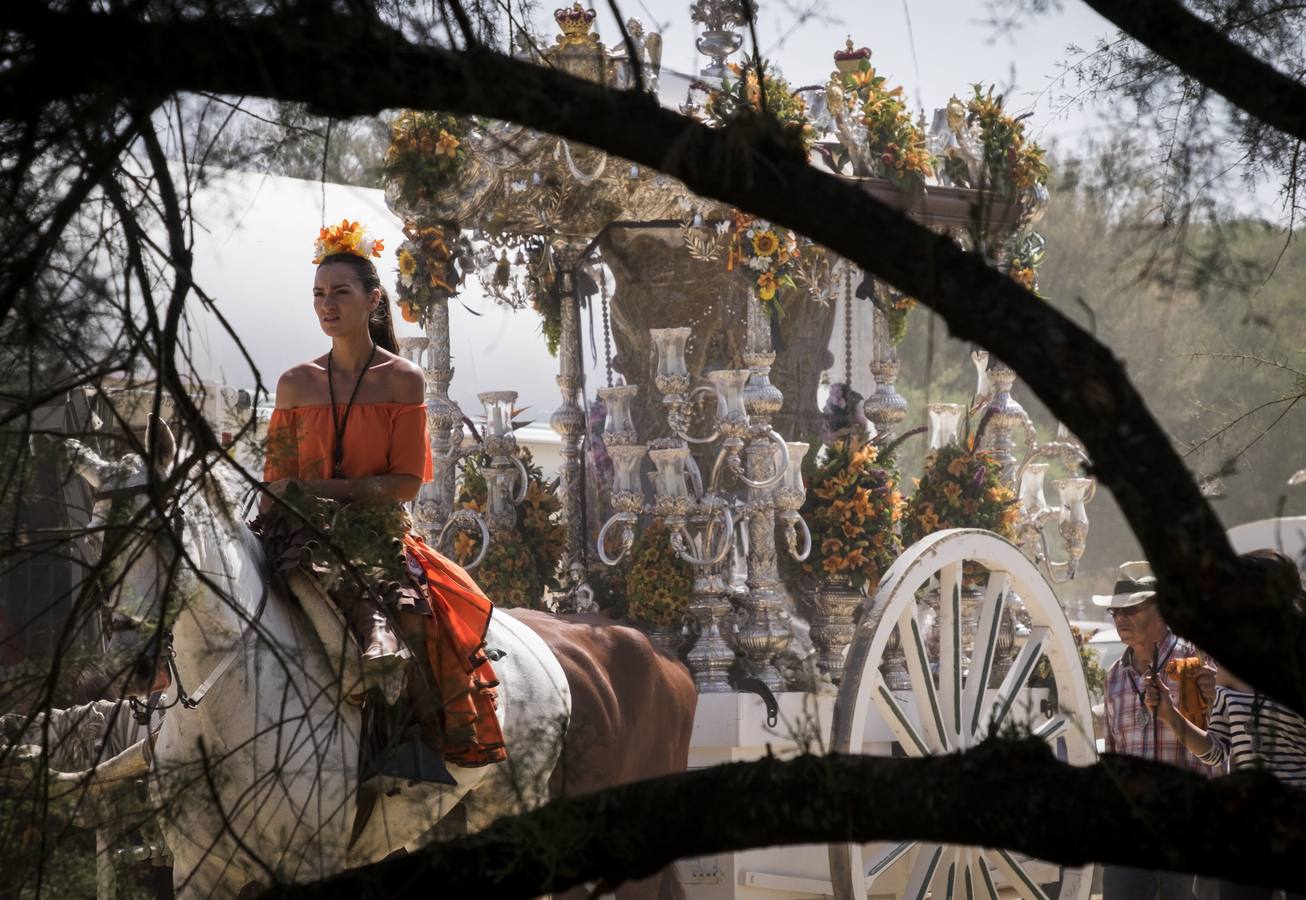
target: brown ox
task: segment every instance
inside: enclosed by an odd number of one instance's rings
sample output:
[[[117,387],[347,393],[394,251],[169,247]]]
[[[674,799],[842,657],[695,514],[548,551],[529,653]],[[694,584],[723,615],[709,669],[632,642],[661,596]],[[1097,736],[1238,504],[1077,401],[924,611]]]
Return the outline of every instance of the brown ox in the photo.
[[[572,713],[564,743],[563,754],[549,785],[552,796],[582,794],[629,782],[686,770],[697,695],[691,676],[683,665],[658,652],[640,631],[597,615],[556,616],[535,611],[513,610],[510,614],[539,634],[563,666],[572,695]],[[655,877],[623,884],[615,893],[620,899],[684,897],[672,865]],[[581,888],[558,897],[589,896]]]

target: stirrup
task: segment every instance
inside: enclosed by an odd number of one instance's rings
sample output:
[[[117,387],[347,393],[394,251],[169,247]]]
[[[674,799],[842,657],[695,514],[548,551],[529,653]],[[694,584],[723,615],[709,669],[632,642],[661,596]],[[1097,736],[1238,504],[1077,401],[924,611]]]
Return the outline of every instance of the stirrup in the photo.
[[[374,768],[364,773],[360,780],[365,784],[373,781],[382,794],[390,795],[398,792],[405,783],[429,782],[457,787],[457,782],[444,763],[443,755],[435,752],[418,735],[413,735],[390,749]]]

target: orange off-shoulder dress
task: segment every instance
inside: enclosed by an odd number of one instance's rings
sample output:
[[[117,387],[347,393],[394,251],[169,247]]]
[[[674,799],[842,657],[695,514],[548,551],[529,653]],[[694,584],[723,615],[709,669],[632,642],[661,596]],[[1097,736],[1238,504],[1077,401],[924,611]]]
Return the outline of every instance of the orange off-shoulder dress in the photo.
[[[506,758],[503,737],[494,709],[496,679],[483,642],[494,606],[464,569],[430,547],[421,536],[408,532],[402,538],[411,568],[421,569],[431,614],[426,619],[426,655],[442,696],[447,758],[460,765],[472,766],[498,762]],[[431,482],[433,471],[424,404],[382,403],[353,404],[343,436],[342,473],[350,479],[390,474],[409,475]],[[269,482],[285,478],[330,479],[334,428],[329,404],[274,409],[269,423],[264,479]],[[338,415],[344,415],[345,404],[338,404]]]

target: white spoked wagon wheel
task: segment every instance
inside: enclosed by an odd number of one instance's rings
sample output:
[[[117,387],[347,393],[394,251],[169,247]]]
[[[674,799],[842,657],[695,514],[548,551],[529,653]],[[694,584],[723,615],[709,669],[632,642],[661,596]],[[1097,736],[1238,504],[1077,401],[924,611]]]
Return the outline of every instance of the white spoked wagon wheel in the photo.
[[[1037,568],[1018,548],[991,532],[974,529],[954,529],[933,534],[908,548],[886,573],[852,641],[834,711],[831,746],[835,752],[864,752],[877,715],[907,756],[920,756],[962,751],[980,742],[993,730],[1021,724],[1051,743],[1060,757],[1073,764],[1091,764],[1096,758],[1089,696],[1077,649],[1067,620],[1051,588]],[[830,845],[830,867],[835,896],[841,900],[861,900],[870,894],[893,894],[911,900],[993,900],[1012,894],[1033,900],[1087,900],[1092,870],[1064,868],[1001,850],[905,842],[892,845]],[[1028,686],[1042,656],[1049,660],[1058,698],[1055,710],[1040,703]],[[1029,632],[1021,642],[1003,629],[1003,618],[1017,596],[1028,610]],[[921,599],[932,595],[938,597],[936,614]],[[1002,652],[1013,643],[1014,660]]]

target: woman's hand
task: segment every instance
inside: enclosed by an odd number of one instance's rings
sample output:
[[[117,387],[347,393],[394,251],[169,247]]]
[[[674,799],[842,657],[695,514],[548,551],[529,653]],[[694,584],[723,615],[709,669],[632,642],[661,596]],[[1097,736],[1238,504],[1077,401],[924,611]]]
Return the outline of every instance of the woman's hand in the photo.
[[[1198,669],[1194,677],[1200,694],[1208,705],[1214,703],[1217,668],[1206,660]]]
[[[267,492],[261,496],[259,506],[260,512],[266,512],[273,504],[273,498],[283,498],[292,484],[299,484],[299,479],[293,478],[285,478],[270,482],[267,486]]]
[[[268,484],[268,492],[277,498],[282,498],[291,485],[297,484],[299,480],[295,478],[287,478],[283,479],[279,479]]]

